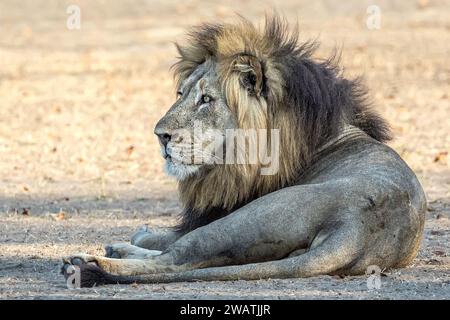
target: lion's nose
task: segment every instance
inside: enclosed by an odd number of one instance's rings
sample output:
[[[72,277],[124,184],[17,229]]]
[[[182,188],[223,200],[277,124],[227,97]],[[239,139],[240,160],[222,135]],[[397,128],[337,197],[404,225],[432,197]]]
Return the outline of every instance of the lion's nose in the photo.
[[[165,147],[166,147],[168,143],[171,139],[171,134],[168,133],[163,131],[157,130],[155,130],[155,133],[158,137],[161,144]]]

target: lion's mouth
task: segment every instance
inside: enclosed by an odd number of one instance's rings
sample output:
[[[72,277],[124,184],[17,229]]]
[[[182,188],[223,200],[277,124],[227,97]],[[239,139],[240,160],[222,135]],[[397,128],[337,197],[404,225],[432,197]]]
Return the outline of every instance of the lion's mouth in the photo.
[[[186,179],[186,178],[195,174],[199,171],[200,167],[199,165],[193,165],[185,163],[174,158],[170,155],[165,156],[165,170],[168,175],[172,176],[178,180],[179,181]]]
[[[163,157],[166,161],[167,162],[182,166],[189,166],[194,165],[193,157],[190,153],[172,146],[172,147],[168,146],[161,148],[161,152]]]
[[[166,146],[161,146],[161,152],[162,156],[165,160],[169,160],[171,159],[171,155],[169,154]]]
[[[189,163],[186,163],[180,159],[177,159],[179,158],[173,156],[166,151],[167,152],[163,152],[163,158],[168,162],[178,165],[189,165]]]

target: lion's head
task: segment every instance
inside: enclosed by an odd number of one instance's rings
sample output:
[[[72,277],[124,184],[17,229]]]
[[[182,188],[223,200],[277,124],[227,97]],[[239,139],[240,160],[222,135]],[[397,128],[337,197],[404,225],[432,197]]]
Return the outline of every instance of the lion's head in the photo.
[[[357,81],[350,81],[341,76],[339,70],[331,60],[317,62],[310,58],[316,47],[314,41],[298,45],[298,32],[288,33],[287,24],[277,17],[267,18],[264,28],[260,29],[243,19],[237,24],[206,24],[195,28],[190,32],[187,45],[177,45],[181,59],[174,65],[177,82],[178,99],[156,126],[155,131],[159,138],[168,173],[178,178],[181,199],[185,208],[181,229],[192,229],[216,219],[255,198],[288,185],[306,168],[315,152],[336,135],[343,126],[350,124],[358,127],[377,140],[382,141],[389,139],[389,131],[383,120],[370,110],[365,101],[365,91]],[[222,149],[225,160],[227,149],[226,132],[237,129],[278,129],[280,138],[277,147],[279,162],[276,172],[270,175],[261,175],[262,163],[222,163],[218,161],[204,161],[204,157],[215,159],[218,149]],[[196,132],[197,124],[201,124],[201,138]],[[215,139],[214,148],[205,148],[205,144],[210,144]],[[274,150],[269,143],[267,149]]]

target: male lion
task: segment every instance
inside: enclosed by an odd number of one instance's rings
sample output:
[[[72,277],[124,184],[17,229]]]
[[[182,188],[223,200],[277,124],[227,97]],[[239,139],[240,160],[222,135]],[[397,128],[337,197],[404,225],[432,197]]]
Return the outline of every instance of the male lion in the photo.
[[[312,43],[297,44],[297,30],[289,36],[286,23],[277,17],[267,19],[262,31],[244,19],[236,24],[206,24],[192,30],[186,46],[177,46],[180,56],[174,70],[178,80],[178,99],[156,126],[155,133],[159,138],[168,173],[178,178],[183,211],[180,224],[175,228],[166,231],[142,229],[134,234],[130,244],[118,244],[106,247],[106,257],[78,254],[64,259],[63,273],[68,278],[75,265],[79,267],[82,286],[118,283],[149,283],[158,282],[306,277],[325,274],[362,275],[370,265],[375,265],[382,269],[404,267],[416,257],[424,227],[426,200],[422,188],[415,175],[395,151],[383,143],[389,139],[389,126],[366,104],[365,91],[358,81],[344,79],[331,60],[318,62],[310,58],[316,46]],[[279,166],[274,174],[262,175],[262,163],[195,163],[187,150],[193,146],[178,130],[192,132],[197,121],[205,128],[224,133],[231,129],[279,129]]]

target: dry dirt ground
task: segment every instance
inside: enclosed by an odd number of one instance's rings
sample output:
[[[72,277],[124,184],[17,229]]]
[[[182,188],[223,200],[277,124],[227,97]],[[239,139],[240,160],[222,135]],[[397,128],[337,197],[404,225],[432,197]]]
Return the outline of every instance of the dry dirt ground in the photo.
[[[0,8],[0,299],[68,299],[89,298],[112,299],[211,298],[216,299],[259,298],[289,299],[293,298],[382,299],[450,298],[450,86],[450,5],[448,1],[302,1],[172,1],[97,1],[1,0]],[[303,39],[317,38],[323,43],[317,57],[325,57],[337,46],[343,49],[342,64],[348,77],[364,74],[375,104],[392,125],[396,138],[391,144],[414,169],[426,190],[429,201],[425,234],[420,253],[413,265],[405,269],[385,272],[380,290],[367,290],[366,276],[339,278],[326,276],[309,279],[187,283],[100,287],[92,289],[68,290],[59,272],[61,256],[75,252],[101,253],[103,244],[128,240],[131,233],[141,224],[169,226],[173,224],[179,211],[175,183],[164,176],[158,146],[151,132],[156,122],[175,99],[173,83],[169,68],[177,56],[172,41],[180,40],[186,27],[204,21],[232,20],[236,11],[258,22],[271,7],[287,15],[290,21],[299,21]],[[81,7],[81,30],[69,30],[66,26],[67,6],[74,3]],[[375,3],[381,10],[381,29],[366,28],[367,7]]]

